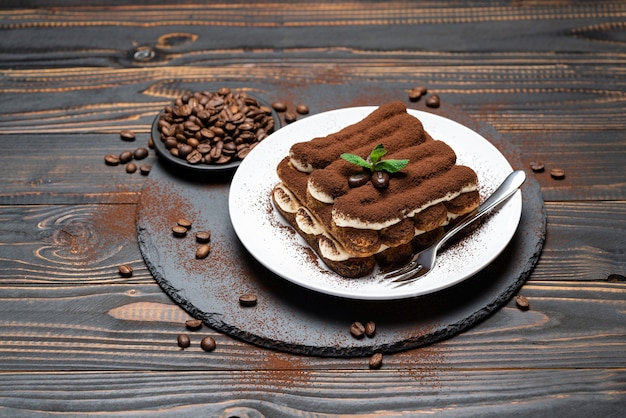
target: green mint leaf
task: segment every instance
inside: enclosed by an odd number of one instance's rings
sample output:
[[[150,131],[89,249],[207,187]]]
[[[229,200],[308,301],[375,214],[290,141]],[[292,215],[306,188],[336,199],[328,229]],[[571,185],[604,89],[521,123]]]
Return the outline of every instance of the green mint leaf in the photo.
[[[340,155],[340,159],[341,158],[353,164],[372,170],[373,166],[373,165],[361,157],[357,155],[348,153],[344,153]]]
[[[374,171],[385,171],[391,174],[397,172],[401,170],[408,165],[409,161],[408,159],[396,160],[390,159],[388,160],[384,160],[377,162],[374,166]]]
[[[384,148],[382,143],[380,144],[379,144],[374,148],[370,154],[369,159],[374,166],[376,165],[387,152]]]

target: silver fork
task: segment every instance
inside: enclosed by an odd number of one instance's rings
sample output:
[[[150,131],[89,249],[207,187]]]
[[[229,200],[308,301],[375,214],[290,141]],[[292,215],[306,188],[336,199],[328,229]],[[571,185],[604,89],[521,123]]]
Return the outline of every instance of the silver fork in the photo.
[[[525,172],[520,169],[509,174],[493,194],[486,199],[484,203],[480,205],[476,213],[467,217],[446,233],[434,244],[430,247],[414,255],[412,259],[405,265],[395,270],[379,273],[378,278],[382,281],[387,281],[390,283],[394,283],[398,286],[410,283],[424,276],[435,266],[438,250],[451,238],[466,227],[479,219],[512,196],[524,182],[526,177]]]

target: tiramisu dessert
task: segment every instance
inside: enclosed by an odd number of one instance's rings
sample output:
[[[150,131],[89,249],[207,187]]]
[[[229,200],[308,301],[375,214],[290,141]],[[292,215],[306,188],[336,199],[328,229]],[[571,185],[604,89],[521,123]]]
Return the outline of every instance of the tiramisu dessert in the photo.
[[[431,244],[443,233],[445,227],[459,217],[475,210],[479,204],[476,173],[469,167],[456,164],[456,154],[446,143],[434,139],[426,132],[418,119],[408,113],[403,102],[392,102],[380,106],[364,119],[333,134],[294,144],[289,153],[278,165],[277,172],[280,182],[273,188],[272,197],[275,206],[294,229],[303,237],[330,269],[343,276],[353,278],[365,276],[372,272],[377,265],[387,268],[406,262],[413,253]]]

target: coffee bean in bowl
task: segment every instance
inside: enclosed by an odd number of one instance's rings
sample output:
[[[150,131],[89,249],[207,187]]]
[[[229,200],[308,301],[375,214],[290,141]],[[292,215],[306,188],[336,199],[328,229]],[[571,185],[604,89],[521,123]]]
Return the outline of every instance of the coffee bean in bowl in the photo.
[[[187,93],[177,99],[170,105],[165,107],[154,120],[152,127],[152,138],[157,154],[168,163],[196,172],[230,171],[236,168],[254,146],[280,127],[280,120],[275,111],[261,100],[246,92],[235,92],[227,88],[221,88],[215,92],[205,91]]]

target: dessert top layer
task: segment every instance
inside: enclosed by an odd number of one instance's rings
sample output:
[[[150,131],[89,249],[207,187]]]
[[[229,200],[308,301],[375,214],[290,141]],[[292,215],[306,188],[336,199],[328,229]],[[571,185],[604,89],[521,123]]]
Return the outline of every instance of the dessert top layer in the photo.
[[[413,216],[433,205],[451,200],[463,193],[475,191],[477,187],[477,176],[471,168],[456,165],[456,153],[445,143],[431,138],[425,131],[420,121],[406,112],[406,108],[402,102],[392,102],[379,107],[364,119],[333,134],[306,142],[294,144],[290,150],[289,162],[293,170],[279,169],[279,178],[288,185],[306,180],[307,204],[332,217],[332,225],[363,230],[382,230]],[[376,188],[370,182],[358,187],[350,188],[348,179],[352,174],[362,173],[364,169],[340,158],[340,154],[348,152],[358,155],[365,159],[377,144],[382,144],[387,152],[384,158],[393,159],[409,159],[408,165],[399,172],[392,174],[388,186],[383,189]]]

